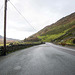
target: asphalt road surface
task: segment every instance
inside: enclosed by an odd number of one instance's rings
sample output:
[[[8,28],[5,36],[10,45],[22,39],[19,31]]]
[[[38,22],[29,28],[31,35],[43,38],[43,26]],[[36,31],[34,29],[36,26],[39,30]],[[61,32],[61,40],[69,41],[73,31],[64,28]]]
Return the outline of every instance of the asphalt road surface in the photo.
[[[17,51],[6,56],[0,57],[0,75],[75,75],[75,50],[67,48],[62,48],[64,47],[54,45],[50,43],[45,43],[47,44],[44,44],[32,47],[18,51]]]

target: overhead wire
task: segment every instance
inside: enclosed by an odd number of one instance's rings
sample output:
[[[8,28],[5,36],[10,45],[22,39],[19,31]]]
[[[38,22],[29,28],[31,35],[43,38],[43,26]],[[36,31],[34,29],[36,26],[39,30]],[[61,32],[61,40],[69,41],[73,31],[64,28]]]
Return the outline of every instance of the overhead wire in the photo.
[[[11,4],[16,10],[24,19],[35,31],[37,31],[29,22],[25,17],[23,14],[22,16],[22,14],[15,6],[11,1],[9,1]]]

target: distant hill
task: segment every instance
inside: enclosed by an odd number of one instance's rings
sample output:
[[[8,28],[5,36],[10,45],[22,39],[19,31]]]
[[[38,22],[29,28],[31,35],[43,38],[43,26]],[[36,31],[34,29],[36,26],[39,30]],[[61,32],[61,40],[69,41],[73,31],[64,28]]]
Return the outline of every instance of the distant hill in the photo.
[[[20,41],[18,39],[6,38],[7,39],[7,43],[13,43],[11,42]],[[3,43],[3,36],[0,35],[0,43]]]
[[[2,39],[3,38],[0,34],[0,39]]]
[[[27,41],[28,40],[36,38],[40,39],[45,42],[59,42],[59,43],[63,41],[70,43],[66,40],[72,39],[71,40],[71,42],[74,38],[75,40],[75,13],[73,13],[67,16],[62,18],[55,23],[47,26],[35,34],[31,36],[28,38],[27,37]],[[26,39],[25,39],[25,40],[26,40]]]

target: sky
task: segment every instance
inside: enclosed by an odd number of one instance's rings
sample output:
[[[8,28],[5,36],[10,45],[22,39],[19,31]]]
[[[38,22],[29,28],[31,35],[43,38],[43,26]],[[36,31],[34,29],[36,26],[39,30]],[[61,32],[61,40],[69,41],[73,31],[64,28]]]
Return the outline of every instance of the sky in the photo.
[[[66,16],[74,12],[75,12],[75,0],[10,0],[10,1],[8,0],[7,7],[7,32],[6,36],[9,38],[11,38],[23,40],[23,39],[28,37],[33,34],[37,32],[46,26],[56,22],[57,20],[61,19],[61,18]],[[3,35],[4,21],[3,17],[4,19],[4,0],[0,0],[0,35],[4,36]],[[14,5],[16,8],[16,9],[12,6]],[[3,7],[1,10],[2,5]]]

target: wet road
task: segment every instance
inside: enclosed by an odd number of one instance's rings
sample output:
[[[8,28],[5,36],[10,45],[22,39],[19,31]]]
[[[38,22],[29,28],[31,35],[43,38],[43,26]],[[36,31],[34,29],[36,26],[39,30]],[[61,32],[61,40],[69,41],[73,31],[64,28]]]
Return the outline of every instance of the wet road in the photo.
[[[30,48],[24,49],[20,51],[17,51],[6,56],[2,57],[0,57],[0,75],[75,75],[75,51],[73,49],[65,48],[51,44],[52,43],[46,43],[46,44],[35,46]]]

